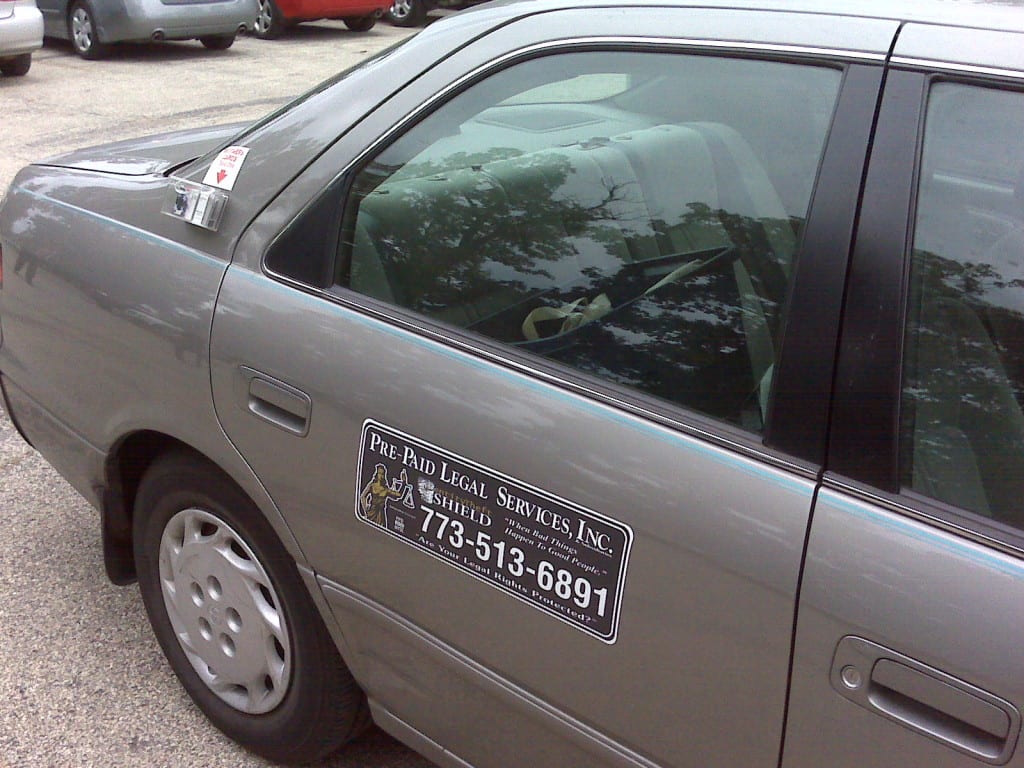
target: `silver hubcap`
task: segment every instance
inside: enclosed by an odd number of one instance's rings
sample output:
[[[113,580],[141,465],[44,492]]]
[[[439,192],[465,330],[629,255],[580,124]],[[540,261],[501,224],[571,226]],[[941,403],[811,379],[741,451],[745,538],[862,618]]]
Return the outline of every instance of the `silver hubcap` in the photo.
[[[259,10],[257,18],[255,22],[255,27],[258,34],[265,34],[271,28],[273,21],[272,9],[269,0],[260,0],[259,5]]]
[[[87,11],[82,8],[78,8],[72,13],[71,24],[72,39],[75,46],[78,50],[85,51],[89,50],[92,46],[93,40],[93,32],[91,20]]]
[[[268,575],[247,543],[224,521],[204,510],[189,508],[174,515],[165,528],[160,542],[159,571],[164,603],[179,644],[201,680],[225,703],[248,714],[263,714],[275,708],[286,695],[292,671],[291,652],[287,628],[276,593]]]
[[[412,9],[412,4],[411,0],[395,0],[390,11],[392,15],[398,18],[404,18],[410,14]]]

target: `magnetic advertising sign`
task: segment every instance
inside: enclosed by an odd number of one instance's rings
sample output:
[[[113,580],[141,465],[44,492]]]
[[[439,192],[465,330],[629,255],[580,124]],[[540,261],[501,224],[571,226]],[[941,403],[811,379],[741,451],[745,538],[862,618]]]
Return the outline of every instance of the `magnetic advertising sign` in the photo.
[[[355,514],[360,520],[609,644],[616,640],[623,588],[633,533],[627,525],[378,422],[368,420],[363,424],[357,477]]]

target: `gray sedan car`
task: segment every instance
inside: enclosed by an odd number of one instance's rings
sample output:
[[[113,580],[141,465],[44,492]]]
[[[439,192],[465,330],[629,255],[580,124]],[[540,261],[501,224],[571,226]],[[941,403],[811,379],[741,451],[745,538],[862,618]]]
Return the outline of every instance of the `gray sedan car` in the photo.
[[[237,34],[247,32],[257,14],[257,0],[37,0],[43,16],[47,36],[70,41],[75,52],[85,59],[98,59],[107,54],[112,43],[199,39],[205,47],[216,50],[227,49],[232,45]]]
[[[302,763],[334,751],[372,720],[441,766],[790,767],[1023,765],[1024,660],[1017,617],[1024,600],[1024,9],[1002,3],[672,2],[537,0],[488,5],[442,21],[250,127],[213,128],[100,147],[41,162],[20,172],[1,208],[0,381],[17,429],[100,511],[107,571],[117,584],[137,580],[156,636],[184,687],[217,727],[269,759]]]

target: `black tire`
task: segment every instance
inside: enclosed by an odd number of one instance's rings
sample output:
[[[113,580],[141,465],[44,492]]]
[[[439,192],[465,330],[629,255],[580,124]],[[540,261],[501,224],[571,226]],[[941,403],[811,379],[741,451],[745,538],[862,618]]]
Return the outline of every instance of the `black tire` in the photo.
[[[426,19],[427,9],[424,0],[396,0],[387,14],[387,19],[396,26],[405,27],[413,27],[422,25]]]
[[[236,34],[227,34],[225,35],[217,35],[200,37],[199,40],[204,47],[210,50],[227,50],[235,43]]]
[[[26,53],[0,62],[0,74],[7,76],[24,76],[29,72],[31,65],[31,53]]]
[[[348,29],[355,32],[367,32],[375,26],[377,18],[374,14],[364,16],[358,17],[346,17],[343,20]]]
[[[292,560],[256,506],[239,487],[212,465],[190,453],[178,452],[162,456],[144,474],[134,506],[133,543],[141,594],[149,619],[164,653],[187,692],[217,728],[253,752],[274,762],[303,763],[327,756],[355,736],[369,723],[366,699],[340,657]],[[267,657],[273,663],[267,672],[260,666]],[[281,684],[275,687],[271,675],[279,675]],[[204,670],[209,683],[196,670]]]
[[[274,0],[258,0],[258,13],[253,25],[252,31],[257,38],[266,40],[275,39],[281,36],[285,30],[287,25],[281,13]]]
[[[67,24],[69,37],[74,51],[81,57],[88,60],[95,60],[104,57],[109,51],[109,47],[99,40],[94,14],[90,5],[84,0],[77,0],[70,7]]]

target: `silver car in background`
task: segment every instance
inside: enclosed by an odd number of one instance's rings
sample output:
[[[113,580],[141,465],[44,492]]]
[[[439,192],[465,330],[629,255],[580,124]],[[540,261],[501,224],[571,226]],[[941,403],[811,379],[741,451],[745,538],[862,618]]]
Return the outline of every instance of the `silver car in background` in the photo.
[[[0,74],[7,76],[22,76],[28,73],[31,66],[32,52],[40,48],[43,41],[43,20],[34,0],[0,0]]]
[[[43,15],[46,36],[70,41],[76,53],[87,59],[97,59],[105,55],[112,43],[199,39],[205,47],[220,51],[231,46],[237,34],[249,30],[257,13],[257,0],[39,0],[39,8]]]

